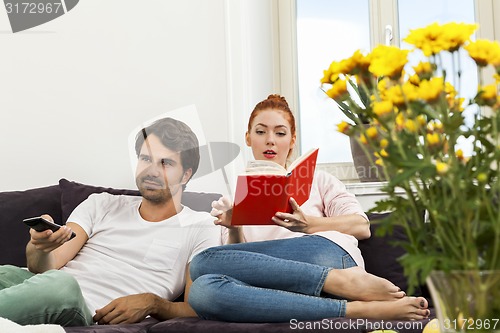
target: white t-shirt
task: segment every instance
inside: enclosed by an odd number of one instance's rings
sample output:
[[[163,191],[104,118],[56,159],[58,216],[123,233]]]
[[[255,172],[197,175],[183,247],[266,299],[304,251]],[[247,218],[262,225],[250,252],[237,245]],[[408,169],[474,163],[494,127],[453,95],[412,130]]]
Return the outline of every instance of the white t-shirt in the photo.
[[[328,217],[355,214],[359,214],[369,221],[361,206],[353,194],[347,192],[345,186],[342,182],[332,175],[323,171],[316,171],[314,177],[311,190],[310,197],[301,207],[304,214],[319,217],[324,216]],[[247,242],[290,238],[304,236],[304,233],[290,231],[290,230],[280,226],[269,226],[243,226],[243,232]],[[358,241],[354,236],[335,231],[322,231],[313,234],[324,237],[334,242],[344,249],[354,260],[359,267],[364,267],[364,261],[358,246]]]
[[[161,222],[148,222],[141,217],[138,210],[143,197],[135,196],[113,195],[106,193],[92,195],[75,209],[67,221],[78,223],[90,237],[76,257],[60,269],[73,275],[78,281],[87,304],[92,313],[106,305],[112,300],[123,296],[140,293],[152,293],[169,300],[174,300],[184,291],[186,267],[195,254],[207,248],[221,244],[221,228],[214,225],[213,218],[207,213],[194,211],[187,207],[183,207],[182,211],[175,216]]]

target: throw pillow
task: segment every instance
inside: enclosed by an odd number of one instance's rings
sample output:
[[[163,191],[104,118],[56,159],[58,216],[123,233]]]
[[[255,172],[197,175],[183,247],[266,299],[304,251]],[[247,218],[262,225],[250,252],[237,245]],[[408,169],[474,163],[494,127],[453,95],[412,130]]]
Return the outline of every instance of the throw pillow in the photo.
[[[61,191],[58,185],[49,186],[21,191],[0,192],[0,264],[10,264],[18,266],[25,267],[26,265],[25,247],[30,238],[29,233],[29,229],[22,221],[23,219],[47,214],[51,215],[56,223],[61,223],[61,203],[60,205]]]
[[[61,190],[61,198],[62,220],[65,224],[71,213],[79,204],[85,200],[92,194],[105,192],[117,195],[132,195],[139,196],[140,194],[138,190],[119,189],[88,185],[68,180],[63,178],[59,180],[59,186]]]

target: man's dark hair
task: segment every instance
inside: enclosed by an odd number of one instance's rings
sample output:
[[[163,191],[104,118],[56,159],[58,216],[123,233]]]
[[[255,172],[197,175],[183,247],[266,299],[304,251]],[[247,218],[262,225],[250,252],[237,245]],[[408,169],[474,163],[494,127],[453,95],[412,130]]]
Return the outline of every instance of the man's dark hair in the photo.
[[[136,137],[135,150],[138,157],[146,138],[150,135],[154,135],[158,137],[164,146],[173,151],[180,152],[182,166],[183,170],[192,169],[192,173],[191,178],[195,174],[198,168],[200,159],[199,146],[199,142],[194,132],[183,122],[168,117],[157,120],[137,133]]]

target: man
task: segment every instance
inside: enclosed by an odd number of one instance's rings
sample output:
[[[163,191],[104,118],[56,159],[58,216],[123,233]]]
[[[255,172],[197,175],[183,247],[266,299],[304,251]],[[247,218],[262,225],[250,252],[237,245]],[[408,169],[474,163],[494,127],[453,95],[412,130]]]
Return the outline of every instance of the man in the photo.
[[[181,198],[184,187],[196,171],[199,163],[199,144],[195,135],[186,124],[170,118],[164,118],[141,130],[136,139],[136,150],[138,158],[135,180],[142,196],[119,196],[106,193],[92,195],[74,210],[65,226],[55,232],[48,230],[41,232],[30,229],[31,238],[27,246],[28,271],[12,266],[0,267],[0,300],[0,316],[22,324],[52,323],[67,326],[126,323],[139,322],[149,315],[163,320],[175,317],[197,316],[187,302],[171,302],[184,291],[186,300],[192,280],[189,275],[189,262],[195,254],[206,248],[221,244],[221,230],[213,224],[212,219],[208,213],[195,212],[181,205]],[[70,240],[72,230],[77,236]]]

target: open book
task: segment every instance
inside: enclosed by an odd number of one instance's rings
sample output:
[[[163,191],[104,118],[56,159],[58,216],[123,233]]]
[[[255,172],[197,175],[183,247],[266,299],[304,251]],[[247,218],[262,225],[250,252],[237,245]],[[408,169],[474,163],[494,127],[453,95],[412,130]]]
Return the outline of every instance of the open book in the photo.
[[[293,211],[288,199],[293,197],[300,206],[309,198],[317,160],[318,148],[311,150],[297,159],[286,169],[274,162],[262,160],[254,161],[249,162],[245,173],[238,176],[236,188],[232,218],[232,225],[276,225],[271,219],[277,212],[286,212],[290,213]]]

